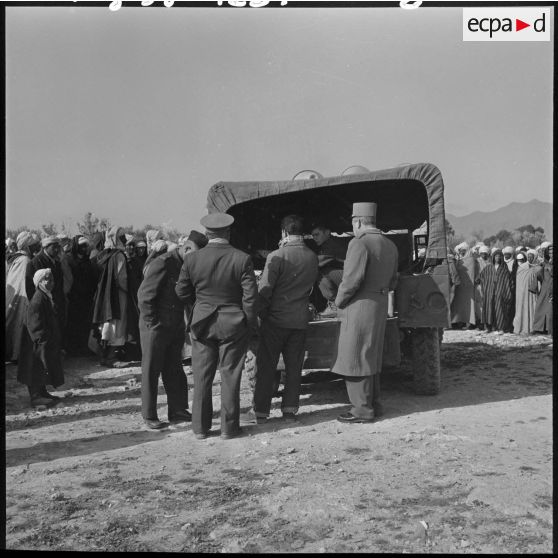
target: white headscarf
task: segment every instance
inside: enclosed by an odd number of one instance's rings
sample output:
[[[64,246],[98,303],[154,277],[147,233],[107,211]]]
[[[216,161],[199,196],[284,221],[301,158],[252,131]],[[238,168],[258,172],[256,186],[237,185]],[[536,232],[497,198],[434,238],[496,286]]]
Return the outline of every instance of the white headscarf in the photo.
[[[33,276],[33,282],[36,288],[39,284],[46,276],[52,275],[52,272],[50,268],[43,268],[36,271]]]
[[[153,246],[156,241],[162,239],[164,239],[164,235],[162,231],[153,229],[147,231],[146,236],[147,249],[149,253],[153,250]]]
[[[114,226],[107,232],[104,247],[106,249],[115,249],[126,250],[121,238],[124,234],[122,228],[117,226]]]

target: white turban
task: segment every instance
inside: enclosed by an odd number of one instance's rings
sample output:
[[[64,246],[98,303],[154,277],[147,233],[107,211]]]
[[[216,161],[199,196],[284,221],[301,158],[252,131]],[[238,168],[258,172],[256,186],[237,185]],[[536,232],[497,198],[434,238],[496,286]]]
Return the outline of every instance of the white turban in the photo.
[[[459,244],[455,247],[455,249],[456,251],[461,250],[468,250],[469,248],[469,246],[467,242],[463,242]]]
[[[489,246],[483,245],[479,247],[479,253],[484,253],[489,254],[490,252]]]
[[[164,238],[164,235],[162,231],[153,229],[152,230],[148,230],[146,234],[146,239],[148,251],[154,250],[153,246],[156,241]]]
[[[152,251],[156,253],[161,252],[167,251],[167,243],[165,240],[159,239],[153,243],[151,247]]]
[[[545,241],[541,243],[540,247],[541,249],[545,249],[549,247],[552,243],[548,241]]]
[[[22,249],[25,244],[26,246],[28,242],[31,237],[31,233],[27,231],[21,231],[16,238],[16,242],[18,249]],[[8,241],[6,241],[6,245],[8,245]]]
[[[166,241],[167,247],[167,251],[169,252],[176,249],[178,246],[179,245],[171,241]]]
[[[525,247],[521,246],[519,246],[515,248],[515,252],[518,253],[518,252],[525,251]]]
[[[528,249],[527,252],[527,254],[532,254],[536,257],[538,256],[537,251],[534,249]]]
[[[37,271],[36,271],[33,277],[33,282],[35,286],[36,288],[42,280],[47,276],[52,274],[52,272],[50,268],[44,268]]]
[[[491,250],[491,254],[493,254],[500,249],[496,247],[493,247]]]
[[[513,247],[509,246],[507,246],[503,248],[502,251],[503,254],[513,254],[514,252],[514,251]]]
[[[60,239],[55,236],[48,236],[44,238],[43,238],[41,242],[43,248],[45,248],[53,244],[58,244],[60,243]]]

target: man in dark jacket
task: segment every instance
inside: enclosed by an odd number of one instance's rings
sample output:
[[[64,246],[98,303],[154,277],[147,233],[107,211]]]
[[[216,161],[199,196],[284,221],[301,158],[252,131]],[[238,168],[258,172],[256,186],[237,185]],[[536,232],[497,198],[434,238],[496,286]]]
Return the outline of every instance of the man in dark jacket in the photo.
[[[254,413],[258,423],[269,416],[273,393],[275,372],[280,354],[283,354],[286,380],[281,407],[284,418],[293,420],[299,407],[300,384],[309,314],[309,295],[318,276],[318,256],[306,246],[303,237],[303,219],[296,215],[289,215],[282,220],[282,246],[268,255],[264,269],[259,281],[259,315],[262,321],[256,359],[256,379],[254,395]]]
[[[140,312],[139,326],[142,354],[142,416],[147,427],[151,429],[166,428],[169,424],[160,421],[157,415],[158,378],[161,374],[168,401],[168,419],[170,424],[179,425],[191,421],[191,415],[188,410],[188,388],[187,379],[182,366],[182,350],[185,337],[184,304],[177,296],[175,290],[184,256],[184,250],[181,248],[164,254],[152,261],[138,290],[138,305]]]
[[[70,255],[68,259],[73,278],[72,286],[68,296],[68,316],[66,332],[68,351],[70,355],[79,356],[86,356],[90,354],[88,347],[88,341],[92,325],[93,302],[97,285],[97,274],[89,257],[89,241],[82,235],[75,235],[72,240]]]
[[[18,363],[18,381],[28,386],[32,407],[49,407],[57,403],[61,399],[49,393],[46,389],[47,384],[57,387],[64,383],[64,373],[62,363],[59,323],[51,293],[54,286],[53,274],[49,268],[43,268],[34,273],[33,279],[36,289],[27,309],[27,321],[25,334],[22,340],[21,354]]]
[[[189,324],[192,340],[192,365],[194,376],[194,388],[192,428],[197,439],[205,439],[209,435],[212,422],[212,384],[218,367],[221,375],[221,438],[226,439],[237,436],[242,432],[239,425],[240,405],[240,382],[249,336],[257,327],[257,318],[255,306],[257,297],[257,288],[251,257],[229,245],[230,226],[235,220],[229,214],[213,213],[202,218],[201,223],[205,228],[209,242],[203,249],[192,252],[185,257],[176,289],[177,296],[191,309]]]

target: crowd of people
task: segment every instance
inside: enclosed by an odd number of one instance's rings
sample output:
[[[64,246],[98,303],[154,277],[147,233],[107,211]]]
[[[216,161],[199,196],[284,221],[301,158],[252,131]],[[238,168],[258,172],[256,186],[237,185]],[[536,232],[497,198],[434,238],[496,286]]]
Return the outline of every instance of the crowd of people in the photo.
[[[43,343],[45,337],[33,329],[34,312],[38,307],[31,302],[41,302],[46,295],[54,311],[57,336],[47,343],[48,348],[57,347],[54,351],[71,356],[97,355],[101,365],[120,367],[142,358],[139,325],[138,291],[146,272],[156,258],[169,251],[177,250],[178,245],[165,239],[163,232],[156,230],[148,231],[145,238],[136,238],[125,234],[121,228],[113,226],[110,230],[96,233],[89,238],[83,235],[75,235],[72,239],[63,234],[39,238],[34,232],[22,231],[14,241],[6,240],[6,361],[18,363],[18,378],[29,387],[32,406],[41,406],[56,403],[56,396],[47,393],[43,386],[38,392],[26,381],[33,366],[49,370],[54,368],[49,362],[30,358],[34,346]],[[187,237],[182,237],[178,243],[187,251],[202,248],[207,242],[207,238],[196,230]],[[47,383],[56,387],[62,383]]]
[[[116,226],[88,237],[59,235],[42,238],[23,230],[14,241],[6,240],[6,359],[18,364],[18,380],[28,387],[32,407],[50,407],[60,399],[46,390],[47,385],[58,387],[64,383],[63,355],[80,356],[96,354],[101,365],[119,367],[141,359],[142,373],[142,417],[147,428],[159,429],[191,422],[194,435],[201,440],[211,435],[213,379],[218,368],[221,375],[221,436],[226,439],[240,435],[240,377],[250,338],[258,337],[253,408],[241,420],[263,423],[269,417],[276,366],[281,353],[285,362],[286,382],[280,407],[285,420],[294,420],[298,411],[301,373],[304,359],[306,332],[313,304],[321,312],[333,307],[341,323],[333,371],[344,377],[352,410],[337,417],[342,423],[369,422],[381,414],[379,377],[389,296],[397,284],[398,249],[376,226],[376,203],[353,204],[353,237],[334,237],[325,224],[315,223],[310,230],[313,241],[311,250],[301,216],[289,215],[282,220],[280,248],[267,254],[265,265],[258,282],[250,255],[229,245],[232,216],[215,212],[201,219],[205,234],[194,230],[174,244],[159,230],[149,230],[144,238],[134,238]],[[500,249],[462,243],[448,253],[452,327],[521,334],[552,333],[553,247],[548,241],[535,250],[521,247]],[[194,388],[192,415],[188,407],[188,381],[182,365],[190,345]],[[156,413],[159,377],[167,393],[168,421],[162,422]]]
[[[536,249],[528,249],[522,246],[498,248],[492,248],[480,243],[472,247],[465,242],[458,244],[455,248],[455,255],[448,251],[451,291],[451,322],[453,328],[479,329],[497,333],[512,333],[523,335],[542,333],[552,335],[553,263],[553,244],[545,241]]]

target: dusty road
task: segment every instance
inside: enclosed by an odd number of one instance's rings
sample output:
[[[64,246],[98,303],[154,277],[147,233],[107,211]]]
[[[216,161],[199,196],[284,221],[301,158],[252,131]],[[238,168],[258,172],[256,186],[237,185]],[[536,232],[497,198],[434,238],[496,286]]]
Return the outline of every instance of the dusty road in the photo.
[[[6,539],[7,549],[228,552],[357,552],[552,553],[552,338],[541,336],[529,338],[464,331],[446,331],[442,348],[442,392],[434,398],[412,394],[408,366],[382,375],[385,416],[373,424],[344,425],[334,419],[347,408],[343,383],[327,374],[313,374],[304,386],[298,423],[283,423],[276,399],[269,424],[247,427],[248,436],[227,441],[212,437],[204,441],[195,440],[190,428],[153,433],[143,430],[139,412],[139,368],[104,369],[88,358],[67,360],[63,406],[40,413],[27,409],[26,389],[15,382],[15,367],[6,369]],[[242,389],[243,411],[251,405],[248,385]],[[166,418],[166,397],[160,388],[160,418]],[[213,388],[218,412],[219,375]],[[213,428],[220,426],[217,411]]]

